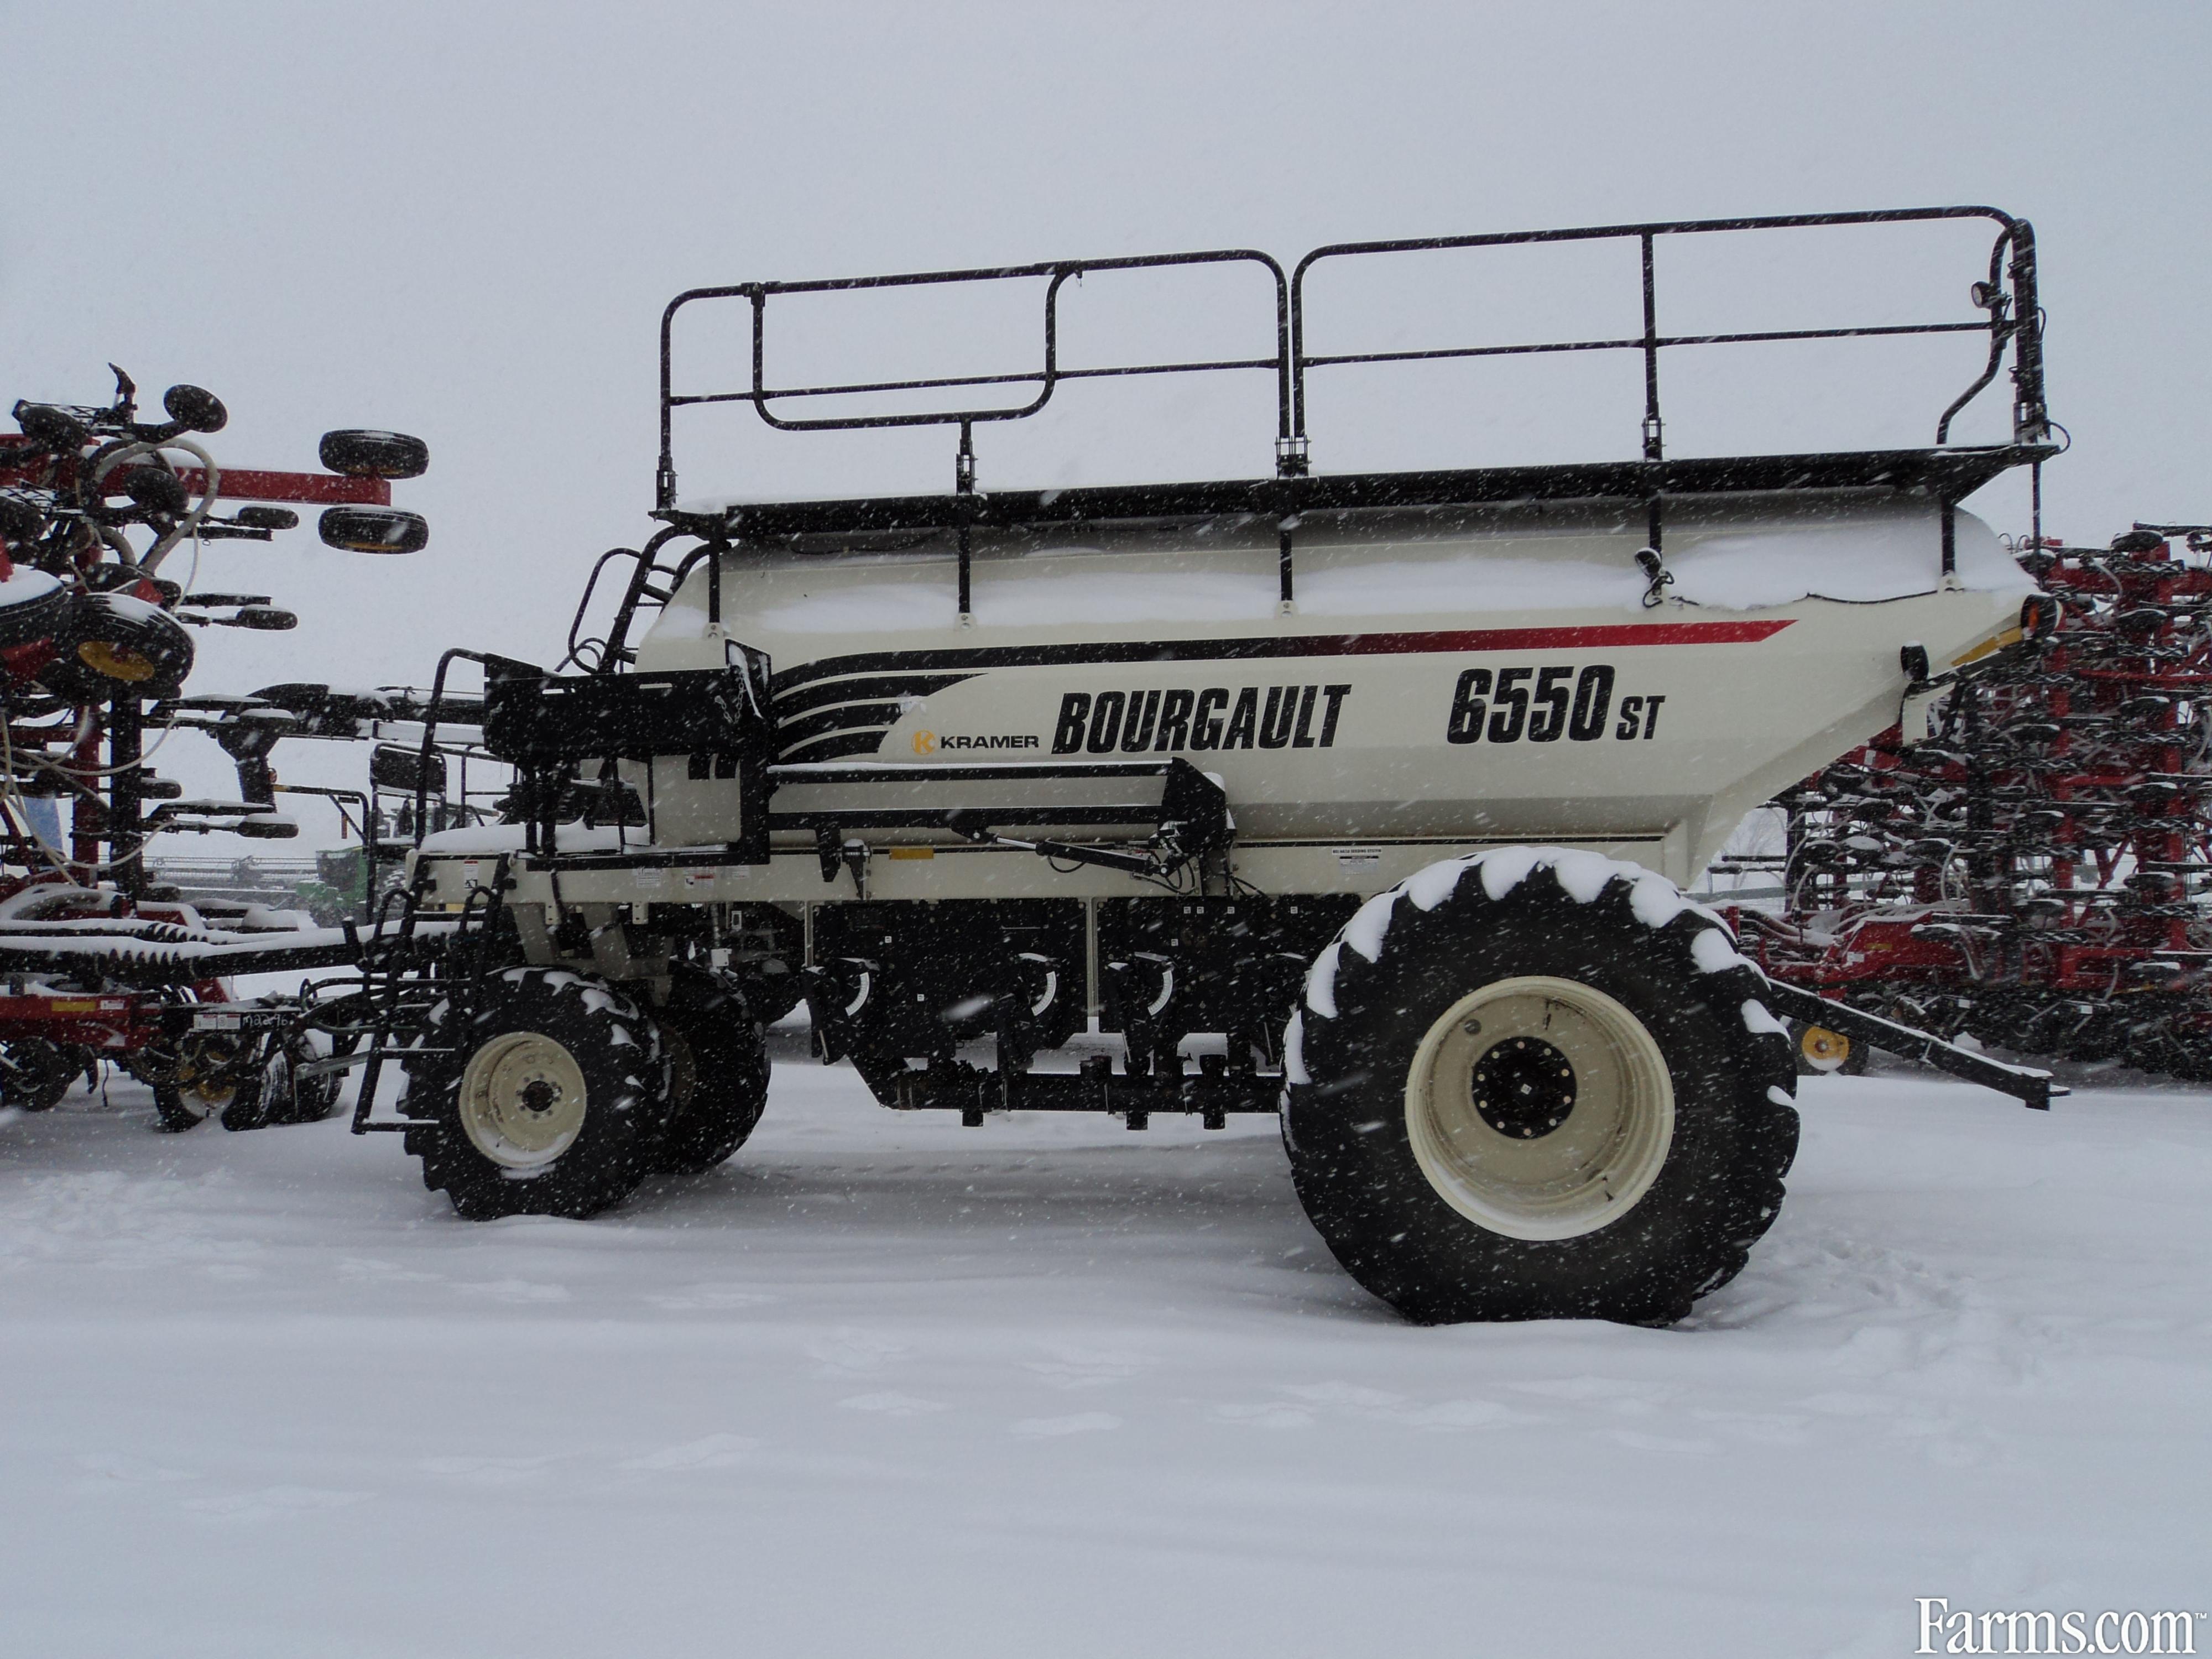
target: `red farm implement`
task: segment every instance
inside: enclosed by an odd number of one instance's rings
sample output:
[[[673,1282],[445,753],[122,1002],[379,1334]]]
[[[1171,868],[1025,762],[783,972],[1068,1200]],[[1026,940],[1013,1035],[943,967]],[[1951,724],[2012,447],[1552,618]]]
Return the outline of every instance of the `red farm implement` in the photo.
[[[391,507],[390,480],[417,476],[428,459],[421,441],[386,431],[333,431],[321,440],[322,473],[223,470],[198,441],[227,424],[224,405],[203,389],[174,386],[162,398],[167,420],[141,421],[131,380],[118,369],[115,401],[104,407],[18,401],[15,434],[0,434],[0,1103],[38,1110],[107,1060],[154,1085],[164,1126],[182,1128],[217,1110],[233,1127],[327,1112],[335,1087],[294,1072],[314,1053],[295,1001],[232,1002],[223,974],[334,960],[331,939],[303,932],[305,917],[254,908],[222,915],[179,903],[147,874],[145,844],[163,833],[228,831],[258,839],[290,838],[298,826],[276,811],[273,774],[241,765],[242,800],[196,800],[152,770],[147,733],[196,728],[215,737],[234,759],[262,757],[294,718],[252,697],[191,696],[194,629],[291,629],[298,618],[262,593],[185,590],[164,568],[189,543],[195,579],[205,543],[269,539],[300,522],[289,504],[319,506],[325,544],[366,552],[413,552],[428,540],[422,519]]]
[[[2016,556],[2045,591],[2027,605],[2018,643],[1921,682],[1906,703],[1909,725],[1936,714],[1926,735],[1892,728],[1782,798],[1788,818],[1784,912],[1736,911],[1746,948],[1773,975],[1857,1008],[2032,1054],[2124,1063],[2197,1080],[2212,1077],[2212,534],[2190,526],[2139,526],[2103,550],[2029,543]],[[1802,1037],[1802,1055],[1815,1069],[1833,1069],[1853,1058],[1850,1043],[1816,1026]]]

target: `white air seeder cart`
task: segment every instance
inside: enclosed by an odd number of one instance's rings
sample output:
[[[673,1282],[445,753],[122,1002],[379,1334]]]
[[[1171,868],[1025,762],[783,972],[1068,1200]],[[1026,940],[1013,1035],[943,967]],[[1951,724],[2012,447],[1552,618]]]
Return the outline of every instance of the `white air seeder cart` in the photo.
[[[2045,1104],[2050,1081],[1768,982],[1683,890],[1747,810],[1926,703],[2019,636],[2030,582],[1961,500],[2002,472],[2049,458],[2030,227],[1991,209],[1652,225],[1320,248],[1291,270],[1251,251],[690,291],[663,318],[659,532],[635,553],[626,592],[594,637],[587,590],[564,669],[450,652],[423,708],[422,753],[386,766],[428,797],[441,745],[477,742],[516,769],[506,823],[428,836],[414,854],[405,919],[459,921],[435,951],[378,947],[354,994],[368,1010],[360,1128],[395,1130],[465,1216],[594,1213],[658,1170],[704,1170],[745,1140],[768,1091],[762,1028],[805,1000],[822,1058],[848,1058],[888,1108],[1113,1112],[1140,1129],[1152,1113],[1279,1112],[1298,1193],[1316,1228],[1356,1279],[1415,1320],[1583,1316],[1662,1323],[1733,1276],[1775,1216],[1797,1137],[1790,1018],[1819,1022]],[[1644,369],[1641,455],[1586,464],[1328,474],[1309,465],[1308,387],[1349,368],[1566,351],[1621,353]],[[1662,453],[1659,365],[1686,347],[1958,335],[1971,357],[1931,447],[1678,459]],[[1324,355],[1310,350],[1316,267],[1572,241],[1613,244],[1642,274],[1643,331],[1626,337]],[[1670,249],[1732,236],[1822,237],[1981,220],[1996,230],[1953,320],[1693,337],[1661,333],[1654,273]],[[975,428],[1034,415],[1094,379],[1174,374],[1272,376],[1278,418],[1273,477],[1129,486],[979,489]],[[1042,300],[1043,358],[1024,373],[776,386],[768,376],[771,314],[891,289],[1032,293]],[[720,404],[799,435],[949,425],[959,439],[951,492],[734,503],[678,500],[672,428]],[[1273,354],[1171,362],[1061,362],[1061,317],[1079,288],[1231,265],[1273,304]],[[732,314],[751,363],[735,390],[678,381],[672,343],[705,313]],[[2004,442],[1953,444],[1952,419],[2003,374],[2013,405]],[[374,1112],[375,1075],[394,1060],[406,1076],[396,1120]],[[444,689],[461,657],[484,665],[483,699]]]

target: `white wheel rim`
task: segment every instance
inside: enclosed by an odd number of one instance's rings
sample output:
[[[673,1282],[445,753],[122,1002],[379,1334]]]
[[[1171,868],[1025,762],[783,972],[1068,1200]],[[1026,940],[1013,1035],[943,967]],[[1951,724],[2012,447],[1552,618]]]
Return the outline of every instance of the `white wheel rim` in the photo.
[[[584,1126],[587,1106],[586,1082],[575,1059],[562,1044],[538,1032],[520,1031],[495,1037],[475,1051],[463,1073],[459,1098],[459,1119],[471,1144],[487,1158],[507,1169],[532,1170],[554,1162],[572,1146]]]
[[[1492,1231],[1522,1240],[1560,1240],[1594,1232],[1625,1214],[1645,1194],[1667,1160],[1674,1127],[1674,1091],[1665,1059],[1644,1024],[1613,998],[1583,983],[1545,975],[1498,981],[1461,1000],[1432,1025],[1418,1049],[1407,1078],[1405,1109],[1413,1152],[1429,1183],[1459,1214]]]

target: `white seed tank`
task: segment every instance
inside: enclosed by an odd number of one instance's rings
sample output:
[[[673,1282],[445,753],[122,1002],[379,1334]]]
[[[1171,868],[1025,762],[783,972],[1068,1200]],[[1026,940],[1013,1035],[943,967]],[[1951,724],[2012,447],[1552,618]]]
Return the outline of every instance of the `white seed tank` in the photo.
[[[720,666],[734,641],[771,657],[780,763],[886,762],[915,770],[914,805],[931,801],[930,769],[963,762],[1182,756],[1224,782],[1242,845],[1573,841],[1627,847],[1678,881],[1703,868],[1745,811],[1899,718],[1906,685],[1899,648],[1923,645],[1935,672],[1986,651],[2013,628],[2031,585],[1984,523],[1955,515],[1955,579],[1942,577],[1940,510],[1924,499],[1831,492],[1681,503],[1666,526],[1667,583],[1655,591],[1633,556],[1644,540],[1641,513],[1623,504],[1308,517],[1297,530],[1293,603],[1279,599],[1277,526],[1255,517],[1133,530],[976,538],[970,616],[958,615],[953,537],[873,548],[863,538],[724,556],[721,629],[709,625],[706,569],[696,569],[640,645],[640,672]],[[733,836],[729,786],[654,778],[654,842],[696,845]],[[775,808],[803,812],[812,792],[786,773]],[[942,792],[946,807],[974,804],[973,783]],[[1059,781],[1054,798],[1080,802],[1085,787]],[[1127,790],[1092,781],[1103,801]]]

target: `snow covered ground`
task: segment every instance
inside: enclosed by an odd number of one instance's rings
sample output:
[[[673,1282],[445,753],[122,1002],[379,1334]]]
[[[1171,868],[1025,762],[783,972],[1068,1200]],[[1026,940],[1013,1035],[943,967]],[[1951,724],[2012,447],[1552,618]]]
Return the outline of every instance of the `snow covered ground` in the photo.
[[[2081,1090],[2050,1116],[1919,1075],[1813,1081],[1790,1203],[1749,1271],[1681,1328],[1406,1326],[1341,1277],[1300,1215],[1271,1120],[1227,1130],[1029,1117],[975,1129],[874,1108],[848,1071],[779,1065],[767,1122],[731,1166],[650,1190],[601,1221],[458,1222],[388,1137],[349,1139],[343,1125],[158,1137],[139,1091],[0,1123],[0,1327],[9,1391],[0,1429],[0,1650],[58,1656],[1024,1655],[1893,1655],[1913,1650],[1917,1595],[1974,1607],[2204,1607],[2212,1455],[2212,1097],[2150,1086]]]

